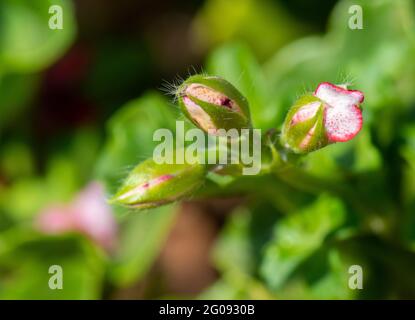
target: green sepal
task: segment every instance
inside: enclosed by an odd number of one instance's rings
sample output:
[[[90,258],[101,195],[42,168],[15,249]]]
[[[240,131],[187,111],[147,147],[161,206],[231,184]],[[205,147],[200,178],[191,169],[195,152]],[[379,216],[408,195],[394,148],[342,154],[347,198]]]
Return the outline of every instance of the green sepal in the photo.
[[[281,137],[281,144],[286,148],[297,154],[302,154],[311,152],[321,148],[329,144],[324,125],[324,103],[318,98],[311,94],[307,94],[298,99],[294,104],[288,113],[283,125]],[[315,115],[309,119],[293,125],[291,123],[293,118],[302,107],[313,102],[319,102],[320,106]],[[308,133],[316,125],[313,135],[306,145],[301,145]]]
[[[198,124],[189,113],[182,99],[183,93],[190,84],[198,84],[203,85],[226,96],[237,104],[240,110],[239,112],[235,111],[223,106],[209,103],[190,95],[187,95],[189,99],[202,108],[210,118],[216,129],[223,129],[228,130],[233,128],[238,129],[252,127],[251,123],[249,107],[247,99],[231,84],[227,81],[219,77],[213,76],[194,75],[188,78],[178,89],[176,93],[181,110],[185,116],[197,126]]]
[[[187,163],[181,164],[158,164],[151,158],[137,165],[130,173],[112,199],[110,199],[109,203],[119,204],[140,209],[154,207],[175,201],[189,195],[202,185],[205,179],[206,171],[206,166],[200,163],[191,164]],[[151,185],[151,183],[163,177],[170,177],[158,183]],[[150,186],[146,188],[142,187],[150,182]]]

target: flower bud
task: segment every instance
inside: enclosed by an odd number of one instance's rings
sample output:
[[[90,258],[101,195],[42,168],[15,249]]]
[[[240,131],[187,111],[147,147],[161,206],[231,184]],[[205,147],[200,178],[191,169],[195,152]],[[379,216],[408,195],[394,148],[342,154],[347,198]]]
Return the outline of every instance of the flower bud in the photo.
[[[152,159],[148,159],[135,167],[126,179],[121,187],[114,197],[110,201],[110,203],[117,203],[129,207],[141,209],[155,207],[175,201],[188,195],[202,185],[205,175],[205,166],[199,163],[193,164],[158,164]]]
[[[350,141],[361,129],[363,120],[360,105],[363,101],[364,97],[362,92],[355,90],[348,90],[342,87],[325,82],[320,84],[313,94],[307,94],[301,97],[294,105],[289,112],[283,125],[281,140],[284,146],[296,153],[307,153],[322,148],[330,143]]]
[[[251,126],[249,107],[247,100],[234,86],[222,78],[210,76],[195,75],[187,79],[177,90],[177,95],[180,107],[185,116],[197,126],[206,132],[213,135],[219,134],[216,130],[221,129],[229,130],[233,128],[237,129],[250,128]]]

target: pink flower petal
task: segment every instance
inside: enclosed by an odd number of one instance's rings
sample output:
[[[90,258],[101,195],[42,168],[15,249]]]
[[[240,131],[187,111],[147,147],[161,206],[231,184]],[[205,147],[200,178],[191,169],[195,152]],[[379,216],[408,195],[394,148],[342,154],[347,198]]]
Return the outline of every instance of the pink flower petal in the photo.
[[[315,116],[321,105],[321,101],[316,101],[307,104],[303,106],[299,109],[297,111],[294,115],[291,121],[291,125],[295,125],[295,124],[303,122]]]
[[[99,183],[91,183],[80,193],[73,204],[74,212],[74,217],[78,228],[104,247],[110,250],[115,245],[117,228],[111,209],[105,201],[105,196],[103,188]]]
[[[324,83],[320,83],[315,91],[314,95],[323,101],[332,106],[345,106],[358,105],[364,101],[364,96],[362,92],[357,90],[348,90],[338,86],[332,84],[327,82],[322,82]]]
[[[104,248],[108,250],[112,250],[116,244],[117,226],[110,207],[106,204],[103,187],[97,183],[92,183],[82,190],[71,204],[52,206],[47,208],[39,214],[35,223],[39,230],[47,234],[60,234],[68,232],[79,232],[87,236]]]
[[[357,90],[348,90],[338,86],[325,82],[319,85],[314,94],[317,97],[325,103],[324,123],[328,138],[332,142],[344,142],[353,138],[361,130],[363,121],[361,109],[357,106],[364,101],[364,94]]]
[[[307,133],[307,134],[303,140],[301,141],[300,146],[302,149],[306,149],[308,146],[311,140],[315,133],[315,128],[316,130],[317,122]]]
[[[363,121],[361,109],[356,106],[352,106],[348,108],[337,108],[329,106],[325,110],[325,116],[324,120],[326,131],[328,137],[331,142],[343,142],[351,140],[361,130]]]
[[[38,229],[45,233],[50,234],[58,234],[70,231],[74,229],[76,224],[75,224],[71,208],[64,206],[52,206],[43,211],[39,216],[36,222]]]

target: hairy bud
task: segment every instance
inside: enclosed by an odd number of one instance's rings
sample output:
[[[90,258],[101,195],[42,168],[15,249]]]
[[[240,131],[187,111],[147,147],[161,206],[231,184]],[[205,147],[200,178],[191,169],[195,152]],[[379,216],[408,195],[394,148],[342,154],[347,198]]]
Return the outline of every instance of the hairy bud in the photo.
[[[250,128],[251,125],[248,102],[236,88],[224,79],[217,77],[196,75],[189,78],[181,85],[177,91],[177,95],[180,107],[185,116],[197,126],[209,134],[216,135],[219,129],[223,129],[228,130],[233,128],[237,129]]]
[[[130,207],[141,209],[155,207],[175,201],[184,197],[190,194],[203,184],[206,170],[204,165],[198,163],[194,164],[158,164],[152,159],[148,159],[135,167],[126,179],[121,187],[114,197],[110,201],[110,203],[115,203]]]
[[[360,105],[363,101],[364,97],[362,92],[355,90],[348,90],[338,86],[325,82],[320,84],[314,93],[302,96],[293,106],[289,112],[283,125],[281,140],[284,146],[296,153],[307,153],[322,148],[330,143],[350,141],[361,129],[363,120]]]

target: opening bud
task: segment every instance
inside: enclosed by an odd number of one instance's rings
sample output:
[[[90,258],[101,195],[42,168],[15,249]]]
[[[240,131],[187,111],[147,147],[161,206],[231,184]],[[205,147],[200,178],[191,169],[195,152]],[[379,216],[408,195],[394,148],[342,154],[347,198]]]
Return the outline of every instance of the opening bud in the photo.
[[[134,208],[142,209],[160,206],[180,199],[190,194],[203,184],[206,170],[204,165],[198,163],[194,164],[158,164],[152,159],[148,159],[135,167],[126,179],[120,189],[110,201],[110,203],[115,203]]]
[[[206,132],[213,135],[219,135],[218,129],[223,129],[228,130],[233,128],[237,129],[250,128],[251,124],[248,101],[234,86],[225,80],[219,77],[196,75],[188,78],[177,90],[177,97],[183,114],[197,126]]]
[[[319,85],[314,93],[302,96],[293,106],[286,117],[282,130],[281,141],[284,146],[296,153],[307,153],[321,148],[331,143],[348,141],[355,137],[362,127],[363,120],[360,105],[364,99],[363,93],[356,90],[348,90],[343,87],[324,82]]]

